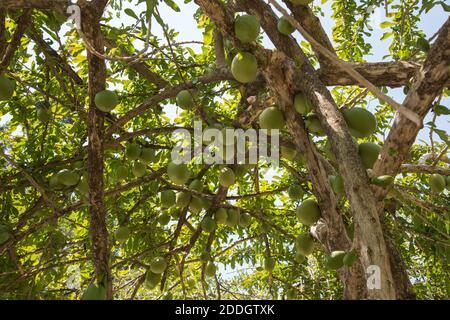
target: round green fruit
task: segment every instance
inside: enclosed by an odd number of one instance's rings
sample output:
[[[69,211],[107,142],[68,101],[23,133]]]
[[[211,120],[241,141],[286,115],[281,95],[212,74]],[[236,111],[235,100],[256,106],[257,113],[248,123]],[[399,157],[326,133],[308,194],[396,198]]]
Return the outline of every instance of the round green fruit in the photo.
[[[308,117],[307,118],[305,121],[306,128],[311,132],[319,136],[325,136],[326,134],[317,116],[313,115],[312,115]]]
[[[340,195],[344,194],[344,184],[342,176],[338,175],[331,175],[333,176],[329,176],[329,180],[331,187],[333,191],[336,195]]]
[[[313,110],[313,106],[311,102],[303,93],[300,93],[296,95],[294,99],[294,107],[297,112],[302,115],[306,115],[307,114]]]
[[[88,195],[89,191],[89,187],[87,179],[84,177],[82,177],[77,187],[77,189],[80,193],[84,195]]]
[[[141,153],[141,148],[138,144],[132,143],[133,144],[129,144],[126,149],[126,157],[130,160],[137,160],[139,157]]]
[[[145,175],[146,171],[146,165],[140,162],[137,162],[133,165],[132,170],[132,171],[135,176],[135,177],[139,178]]]
[[[180,108],[184,109],[188,109],[193,107],[194,105],[194,100],[192,95],[190,91],[188,90],[183,90],[179,92],[176,98],[177,104]]]
[[[210,233],[214,231],[216,228],[216,223],[214,219],[210,217],[206,217],[202,220],[201,224],[202,230],[206,232],[206,233]]]
[[[372,169],[380,153],[381,149],[382,148],[378,145],[370,142],[364,142],[366,143],[361,143],[358,147],[358,152],[363,164],[366,169]]]
[[[290,161],[294,161],[297,155],[297,151],[295,149],[283,146],[280,147],[281,155],[282,157]]]
[[[201,197],[202,207],[203,209],[208,210],[210,209],[212,205],[212,201],[210,199],[203,197]]]
[[[106,289],[101,285],[91,284],[86,290],[81,298],[81,300],[106,300]]]
[[[308,233],[305,233],[301,234],[296,238],[295,243],[296,252],[306,256],[310,255],[313,252],[314,248],[314,240],[312,236]]]
[[[50,177],[49,181],[49,185],[51,189],[55,190],[63,188],[64,185],[59,181],[59,176],[58,174],[54,174],[54,175]]]
[[[248,83],[253,81],[256,79],[258,70],[258,64],[256,59],[251,53],[245,52],[241,52],[236,55],[233,59],[231,67],[231,71],[233,75],[236,80],[242,83]]]
[[[205,273],[207,277],[213,277],[215,275],[216,271],[216,267],[211,261],[207,266],[205,272]]]
[[[58,174],[58,181],[63,184],[63,185],[68,187],[77,185],[80,179],[80,175],[76,172],[65,169],[63,170],[61,170]]]
[[[377,125],[377,122],[375,117],[372,113],[365,109],[357,107],[349,109],[343,111],[343,115],[352,135],[359,138],[367,137],[375,133]]]
[[[176,195],[174,191],[170,190],[165,190],[161,192],[160,196],[161,202],[161,206],[165,208],[169,208],[173,206],[175,204],[176,200]]]
[[[344,265],[349,267],[353,265],[357,259],[357,253],[354,251],[349,251],[344,255],[343,262]]]
[[[15,81],[12,80],[8,78],[1,76],[0,77],[0,101],[8,100],[13,96],[16,85]]]
[[[146,274],[145,281],[145,286],[149,289],[154,289],[160,282],[162,277],[161,273],[155,273],[149,270],[148,270]]]
[[[214,217],[215,219],[217,224],[225,224],[227,220],[228,216],[227,211],[225,208],[220,208],[215,212]]]
[[[150,148],[143,148],[138,158],[143,163],[148,165],[154,162],[156,158],[156,154],[154,149]]]
[[[230,209],[227,213],[227,218],[226,225],[230,227],[233,227],[239,224],[240,216],[240,212],[234,209]]]
[[[244,43],[248,43],[252,42],[256,40],[260,32],[260,23],[258,19],[254,16],[250,15],[243,15],[238,17],[237,17],[235,21],[234,28],[236,36],[240,41]]]
[[[318,204],[315,200],[311,199],[307,199],[296,209],[296,213],[298,218],[301,223],[307,226],[311,226],[317,222],[320,218],[321,216],[321,212]]]
[[[183,185],[190,179],[191,175],[191,173],[189,169],[186,164],[180,163],[182,164],[176,164],[172,162],[168,163],[167,172],[170,180],[174,183],[179,185]]]
[[[278,21],[277,27],[279,32],[285,35],[289,35],[293,33],[296,30],[288,20],[283,15]]]
[[[108,90],[104,90],[96,94],[94,100],[96,107],[100,110],[104,112],[109,112],[113,110],[118,104],[118,99],[117,95],[113,92]]]
[[[189,189],[192,190],[199,192],[202,192],[204,188],[204,186],[201,180],[197,179],[194,179],[189,185]]]
[[[125,226],[122,226],[117,229],[115,233],[115,237],[118,242],[122,244],[126,242],[130,236],[131,234],[131,232],[129,228]]]
[[[210,254],[208,252],[204,251],[200,254],[200,260],[205,263],[209,261],[211,258]]]
[[[298,264],[302,264],[307,259],[306,256],[305,256],[301,253],[300,252],[296,252],[295,255],[295,260]]]
[[[46,123],[50,121],[52,117],[52,114],[50,110],[45,108],[38,108],[36,112],[37,112],[37,117],[41,122]]]
[[[245,214],[240,215],[239,225],[244,228],[250,226],[251,222],[251,216],[247,214],[243,213]]]
[[[275,258],[271,257],[266,257],[264,261],[264,269],[269,272],[273,271],[276,265],[276,261]]]
[[[272,107],[267,108],[260,114],[259,119],[259,125],[261,129],[278,129],[280,130],[286,127],[286,121],[283,112],[277,107],[274,106]]]
[[[333,251],[330,255],[326,257],[325,261],[325,265],[328,269],[335,270],[339,269],[339,268],[343,267],[344,263],[343,260],[346,253],[345,251]]]
[[[450,189],[450,176],[447,176],[446,179],[446,188],[449,189]]]
[[[157,257],[151,262],[150,267],[151,272],[158,274],[159,274],[163,273],[166,269],[167,267],[167,263],[165,259],[161,257]]]
[[[220,185],[225,188],[229,188],[231,186],[235,183],[235,175],[232,169],[231,169],[227,167],[223,169],[220,171],[218,179]]]
[[[294,184],[290,186],[288,190],[289,197],[293,200],[299,200],[303,198],[304,192],[301,186],[297,184]]]
[[[189,210],[193,213],[197,214],[201,212],[203,209],[203,202],[201,198],[194,196],[193,196],[190,202],[189,206]]]
[[[165,213],[161,214],[158,218],[159,225],[160,224],[164,226],[167,225],[170,221],[171,220],[171,216],[169,214]]]
[[[121,164],[115,168],[115,173],[114,171],[115,178],[119,180],[119,181],[126,180],[128,177],[129,170],[128,169],[126,166]]]
[[[189,204],[191,200],[191,193],[182,191],[177,194],[177,196],[176,203],[178,207],[183,208],[187,207]]]
[[[443,191],[445,189],[446,185],[446,181],[445,177],[439,174],[432,174],[429,178],[429,185],[431,189],[431,191],[435,193],[439,193]]]

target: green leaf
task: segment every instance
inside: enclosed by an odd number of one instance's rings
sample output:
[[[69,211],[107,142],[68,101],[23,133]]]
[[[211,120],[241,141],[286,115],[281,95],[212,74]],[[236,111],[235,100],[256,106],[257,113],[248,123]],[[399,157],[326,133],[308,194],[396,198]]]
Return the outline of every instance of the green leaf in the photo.
[[[128,8],[127,7],[124,11],[127,15],[136,19],[137,21],[139,18],[132,9]]]
[[[450,115],[450,109],[442,105],[435,105],[433,108],[434,111],[436,115],[440,116],[441,115]]]
[[[165,3],[174,10],[174,11],[179,12],[181,11],[178,5],[172,0],[164,0]]]

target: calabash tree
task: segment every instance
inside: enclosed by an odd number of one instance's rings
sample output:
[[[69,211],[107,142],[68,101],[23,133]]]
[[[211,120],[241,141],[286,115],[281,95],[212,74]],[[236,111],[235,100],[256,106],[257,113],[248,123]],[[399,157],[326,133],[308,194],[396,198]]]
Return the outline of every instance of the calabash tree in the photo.
[[[79,0],[76,4],[60,0],[1,0],[0,5],[0,163],[0,297],[10,299],[214,299],[218,298],[331,299],[392,299],[443,298],[449,296],[449,189],[448,128],[440,125],[450,112],[445,105],[450,77],[450,19],[445,22],[429,40],[418,26],[432,9],[447,15],[449,8],[443,1],[383,3],[388,11],[382,40],[390,44],[386,62],[365,62],[375,45],[366,39],[373,31],[366,22],[379,2],[359,3],[355,1],[332,0],[334,30],[325,30],[320,21],[320,5],[309,1],[211,0],[183,1],[198,9],[193,17],[203,34],[203,41],[181,41],[160,11],[163,6],[179,11],[176,1]],[[262,159],[257,163],[206,164],[195,161],[175,163],[170,153],[180,140],[172,133],[179,130],[193,133],[195,121],[222,134],[229,129],[280,130],[279,166]],[[394,88],[403,88],[404,101],[393,99]],[[429,143],[416,138],[423,132],[430,136]],[[175,116],[170,119],[165,111],[177,107]],[[264,47],[263,35],[274,45],[270,48]]]

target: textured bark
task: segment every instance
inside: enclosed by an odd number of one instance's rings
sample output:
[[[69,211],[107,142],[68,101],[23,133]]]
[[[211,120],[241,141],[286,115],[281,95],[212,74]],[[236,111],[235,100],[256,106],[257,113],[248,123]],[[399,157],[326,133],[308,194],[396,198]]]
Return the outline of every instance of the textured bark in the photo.
[[[105,61],[88,52],[89,78],[89,85],[88,89],[89,99],[88,126],[88,154],[89,198],[90,231],[92,240],[92,250],[96,276],[98,281],[103,281],[107,292],[107,299],[113,299],[112,278],[110,264],[110,252],[106,222],[106,217],[107,213],[104,203],[104,183],[103,179],[104,169],[103,143],[104,139],[104,116],[102,112],[96,108],[94,100],[96,93],[105,89],[106,75],[106,66]],[[83,10],[82,14],[83,16],[82,22],[83,30],[88,40],[98,52],[103,53],[104,50],[100,27],[100,19],[103,8],[96,10]]]
[[[5,26],[6,13],[5,9],[0,9],[0,57],[3,57],[5,51],[7,46],[6,35],[6,24]]]
[[[7,48],[6,49],[4,54],[0,63],[0,74],[2,74],[8,67],[16,52],[20,45],[20,42],[26,30],[31,23],[31,16],[32,10],[25,10],[16,23],[17,27]]]

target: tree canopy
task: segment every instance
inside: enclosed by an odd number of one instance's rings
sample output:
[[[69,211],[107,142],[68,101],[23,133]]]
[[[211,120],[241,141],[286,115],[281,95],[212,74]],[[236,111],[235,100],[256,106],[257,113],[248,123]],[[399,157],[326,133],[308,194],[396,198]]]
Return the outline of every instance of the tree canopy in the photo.
[[[0,299],[444,299],[450,297],[450,168],[448,131],[450,68],[450,8],[444,1],[266,0],[77,0],[0,0]],[[181,139],[173,133],[179,130],[194,133],[196,122],[221,134],[228,129],[280,129],[279,165],[260,159],[257,164],[206,164],[193,160],[185,164],[175,164],[170,156]],[[194,30],[175,30],[168,21],[167,7],[175,13],[188,6],[196,11],[192,18],[203,39],[190,38]],[[421,27],[432,11],[448,18],[441,27],[428,35]],[[370,18],[376,8],[385,11],[377,26],[383,30],[381,39],[374,39]],[[380,43],[389,44],[381,62],[367,62]],[[324,14],[322,4],[331,2],[332,16]],[[322,23],[325,19],[333,24],[329,31]],[[203,149],[212,141],[203,140]]]

